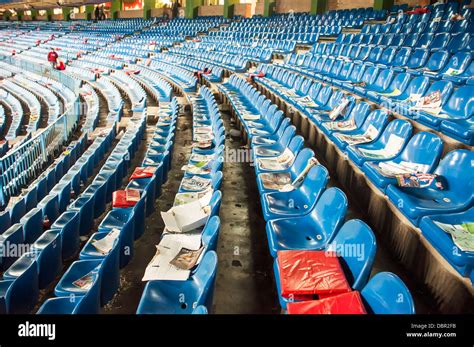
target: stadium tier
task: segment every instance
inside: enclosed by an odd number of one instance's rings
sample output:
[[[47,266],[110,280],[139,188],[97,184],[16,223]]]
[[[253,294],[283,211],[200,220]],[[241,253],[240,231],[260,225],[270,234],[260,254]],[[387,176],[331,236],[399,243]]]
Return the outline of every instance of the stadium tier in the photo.
[[[65,20],[56,20],[49,9],[46,20],[39,20],[38,9],[17,10],[0,1],[10,12],[0,26],[0,314],[207,314],[230,313],[342,314],[471,313],[474,303],[474,8],[467,2],[450,1],[416,6],[390,2],[393,6],[280,13],[274,9],[270,15],[197,15],[189,12],[142,18],[95,18],[92,5]]]

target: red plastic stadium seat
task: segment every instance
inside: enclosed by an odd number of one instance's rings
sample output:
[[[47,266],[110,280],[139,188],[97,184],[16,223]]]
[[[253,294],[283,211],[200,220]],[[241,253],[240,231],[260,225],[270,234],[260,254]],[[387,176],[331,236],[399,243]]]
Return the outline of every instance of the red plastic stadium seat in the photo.
[[[287,251],[278,251],[278,260],[281,283],[282,297],[291,297],[303,295],[318,295],[337,294],[351,291],[339,261],[337,257],[324,251],[300,251],[289,250]]]
[[[358,291],[352,291],[354,292],[345,293],[319,300],[296,302],[292,302],[287,305],[288,314],[367,314],[360,295]]]

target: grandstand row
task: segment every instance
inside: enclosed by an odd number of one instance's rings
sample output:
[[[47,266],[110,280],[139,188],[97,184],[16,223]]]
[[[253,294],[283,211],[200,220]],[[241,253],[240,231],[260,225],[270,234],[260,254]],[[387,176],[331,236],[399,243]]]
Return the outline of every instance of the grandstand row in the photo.
[[[473,314],[474,308],[474,9],[469,0],[428,2],[360,1],[268,1],[164,2],[165,8],[157,8],[148,1],[100,3],[68,6],[68,1],[43,7],[41,1],[33,5],[0,0],[0,46],[0,314],[251,314]]]

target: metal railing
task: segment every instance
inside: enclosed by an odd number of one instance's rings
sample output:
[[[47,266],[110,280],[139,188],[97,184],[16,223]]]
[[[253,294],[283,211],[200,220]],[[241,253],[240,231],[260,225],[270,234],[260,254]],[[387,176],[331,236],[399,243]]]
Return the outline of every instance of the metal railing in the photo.
[[[72,105],[55,121],[39,132],[30,139],[7,153],[4,157],[0,158],[0,208],[3,209],[8,203],[10,197],[20,194],[22,188],[26,187],[30,182],[40,175],[46,163],[53,157],[55,152],[61,148],[67,141],[75,128],[77,127],[80,116],[79,107],[79,97],[73,105]],[[6,57],[3,61],[21,68],[25,71],[33,72],[53,79],[61,83],[71,89],[78,95],[81,81],[45,66]]]

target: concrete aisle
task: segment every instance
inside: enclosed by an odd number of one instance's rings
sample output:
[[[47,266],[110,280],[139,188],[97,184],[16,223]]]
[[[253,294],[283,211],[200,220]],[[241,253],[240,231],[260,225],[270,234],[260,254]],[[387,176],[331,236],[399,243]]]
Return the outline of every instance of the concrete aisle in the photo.
[[[269,253],[266,239],[265,222],[260,213],[261,209],[255,177],[254,169],[249,162],[237,162],[231,152],[237,153],[242,145],[240,140],[232,141],[227,135],[225,160],[223,168],[223,180],[221,190],[224,194],[220,211],[221,225],[217,254],[219,259],[214,298],[213,313],[221,314],[280,313],[272,272],[272,258]],[[223,119],[228,135],[231,128],[229,114],[223,111]]]

